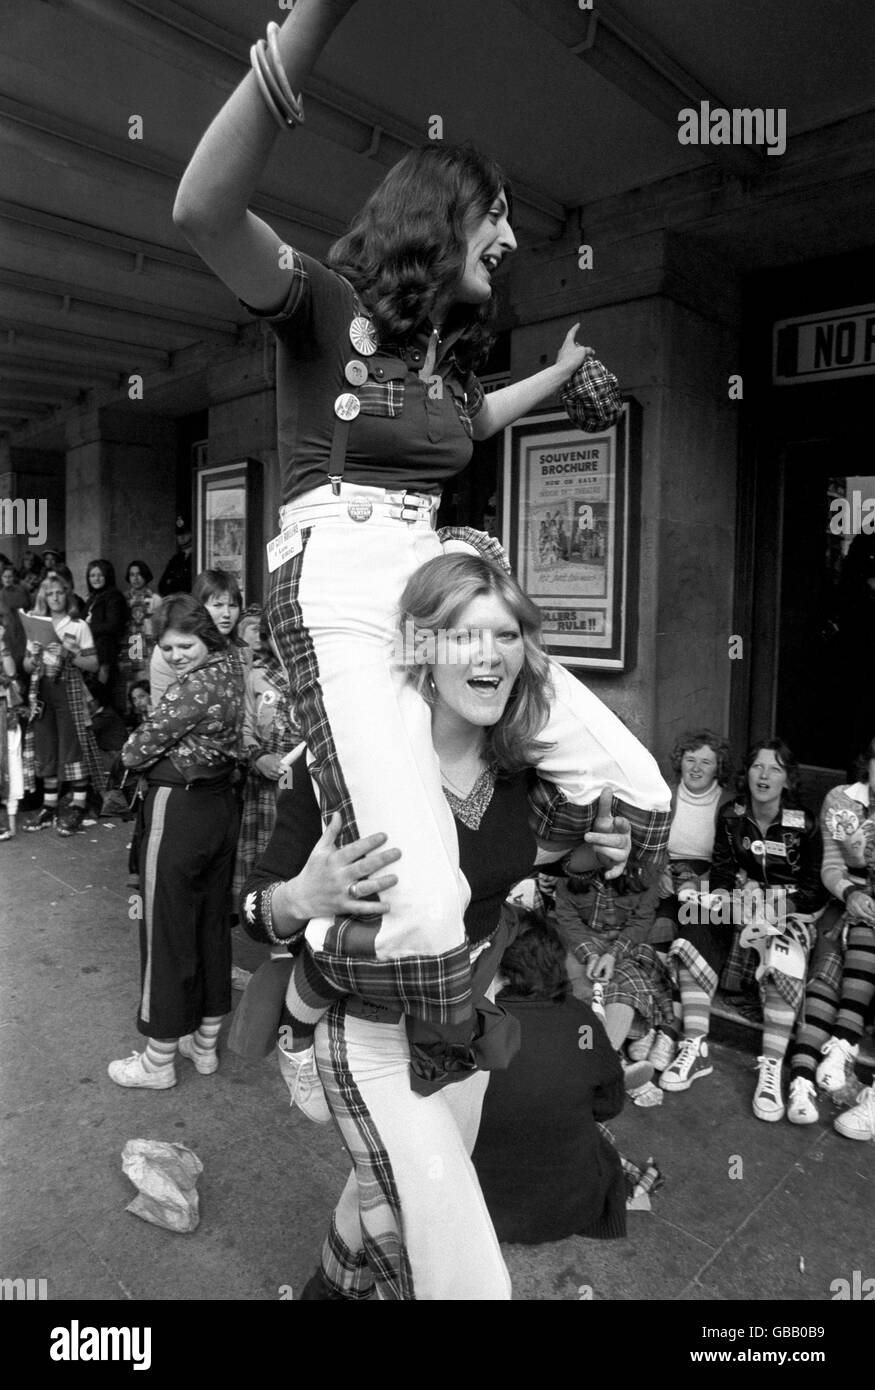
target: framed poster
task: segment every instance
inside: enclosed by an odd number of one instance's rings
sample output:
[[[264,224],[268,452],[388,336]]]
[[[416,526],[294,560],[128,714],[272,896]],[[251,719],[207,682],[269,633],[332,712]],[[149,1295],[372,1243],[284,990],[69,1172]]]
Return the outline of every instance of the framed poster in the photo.
[[[202,468],[196,475],[196,506],[197,530],[196,573],[206,569],[219,569],[234,575],[243,595],[243,605],[260,600],[262,565],[262,482],[260,461],[251,458],[219,466]]]
[[[601,434],[586,434],[572,425],[564,411],[528,416],[506,429],[502,490],[502,537],[518,581],[543,612],[543,634],[547,650],[569,667],[623,671],[634,666],[637,613],[638,483],[640,464],[640,407],[628,399],[617,425]]]

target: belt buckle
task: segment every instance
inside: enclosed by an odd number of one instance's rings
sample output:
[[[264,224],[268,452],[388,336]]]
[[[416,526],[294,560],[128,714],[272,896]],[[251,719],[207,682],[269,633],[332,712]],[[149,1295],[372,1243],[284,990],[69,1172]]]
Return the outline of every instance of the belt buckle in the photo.
[[[424,499],[415,494],[409,494],[405,491],[401,495],[401,502],[400,519],[410,524],[414,523],[423,518],[425,514],[426,504]]]

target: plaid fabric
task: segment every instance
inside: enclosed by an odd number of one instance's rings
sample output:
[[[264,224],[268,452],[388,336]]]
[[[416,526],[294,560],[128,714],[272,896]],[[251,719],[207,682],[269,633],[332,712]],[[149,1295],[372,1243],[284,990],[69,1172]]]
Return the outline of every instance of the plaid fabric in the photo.
[[[449,541],[459,541],[471,546],[482,556],[509,574],[511,567],[501,542],[486,533],[467,526],[451,526],[438,528],[437,535],[442,547]]]
[[[671,1026],[673,1022],[672,979],[668,969],[656,950],[650,944],[621,941],[611,950],[615,957],[614,973],[605,990],[605,1004],[627,1004],[651,1027]]]
[[[295,315],[309,286],[309,276],[305,265],[299,252],[285,243],[282,248],[283,258],[282,267],[288,271],[290,276],[289,292],[283,306],[276,312],[269,314],[254,309],[241,299],[238,301],[248,313],[268,324],[280,323],[284,320]]]
[[[265,754],[284,754],[300,742],[300,733],[293,719],[290,690],[287,678],[279,662],[272,655],[270,659],[260,662],[259,667],[276,691],[276,702],[273,707],[274,717],[269,726],[259,725],[252,730],[254,744],[246,749],[250,762],[246,779],[232,889],[234,903],[241,896],[244,885],[259,856],[267,846],[275,824],[278,783],[261,775],[254,766],[255,759]]]
[[[570,803],[560,789],[538,778],[533,784],[529,797],[530,825],[537,839],[557,845],[576,846],[593,827],[598,807],[597,801],[581,807]],[[645,811],[614,796],[611,805],[612,815],[625,817],[631,825],[632,847],[630,861],[660,865],[665,856],[671,820],[671,811]]]
[[[87,707],[87,694],[81,672],[71,664],[65,664],[61,676],[83,757],[82,763],[69,766],[66,773],[71,781],[81,781],[87,777],[101,798],[106,790],[106,770],[102,761],[90,723]]]
[[[325,940],[325,949],[314,953],[314,958],[329,984],[335,989],[382,1003],[400,1004],[407,1012],[432,1023],[459,1024],[470,1018],[472,1006],[470,961],[466,942],[440,956],[413,956],[378,962],[373,941],[381,919],[337,918]],[[345,845],[360,837],[352,802],[336,750],[321,691],[317,659],[298,599],[300,577],[311,531],[303,531],[301,552],[275,573],[266,609],[270,632],[288,673],[299,723],[313,761],[311,770],[320,793],[323,816],[340,811],[342,823],[340,843]]]
[[[387,1301],[414,1300],[413,1274],[403,1239],[403,1216],[400,1197],[394,1178],[391,1160],[356,1082],[349,1062],[342,1004],[330,1010],[326,1021],[330,1066],[326,1074],[320,1057],[320,1072],[332,1112],[354,1167],[357,1180],[364,1256],[380,1298]],[[360,1273],[345,1268],[354,1262],[348,1249],[339,1241],[332,1244],[330,1234],[323,1255],[323,1274],[339,1292],[346,1292],[349,1273]],[[340,1257],[339,1264],[332,1261],[337,1253]]]
[[[404,402],[404,381],[388,380],[382,383],[370,379],[357,390],[362,413],[389,418],[396,418],[402,413]]]
[[[736,931],[733,936],[730,952],[720,978],[721,988],[730,993],[751,992],[757,983],[762,1000],[765,984],[771,983],[788,1006],[798,1011],[803,1001],[806,983],[805,979],[794,979],[773,968],[766,969],[758,983],[755,976],[760,960],[758,951],[740,946],[740,932]],[[816,938],[816,928],[813,924],[799,923],[787,923],[787,927],[792,927],[797,940],[804,945],[807,959]]]
[[[627,1193],[629,1197],[658,1189],[664,1182],[664,1178],[652,1158],[648,1159],[646,1166],[642,1167],[625,1157],[619,1149],[614,1135],[604,1123],[596,1121],[596,1126],[604,1138],[617,1152],[625,1178]]]
[[[321,1267],[323,1278],[333,1291],[351,1300],[362,1300],[373,1297],[375,1282],[364,1249],[353,1251],[342,1238],[337,1228],[335,1218],[333,1214],[329,1231],[322,1248]]]
[[[699,952],[693,943],[684,937],[677,937],[668,952],[670,966],[676,969],[675,962],[679,961],[688,969],[695,983],[712,998],[716,992],[718,984],[718,975]]]
[[[611,428],[616,422],[622,410],[618,379],[594,355],[587,358],[561,390],[561,400],[571,421],[585,432],[598,432]]]

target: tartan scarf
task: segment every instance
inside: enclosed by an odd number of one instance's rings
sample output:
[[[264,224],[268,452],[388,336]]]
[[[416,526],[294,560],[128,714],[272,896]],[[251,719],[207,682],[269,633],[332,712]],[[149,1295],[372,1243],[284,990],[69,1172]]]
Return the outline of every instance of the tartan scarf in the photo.
[[[101,763],[97,746],[88,715],[86,690],[81,673],[72,663],[72,657],[66,656],[57,678],[64,686],[67,700],[82,753],[82,761],[87,776],[96,792],[102,797],[106,789],[106,774]],[[31,716],[25,736],[22,754],[26,791],[35,790],[34,716],[39,696],[39,682],[44,673],[41,655],[34,662],[29,685],[28,700]],[[58,768],[59,781],[63,780],[63,770]]]

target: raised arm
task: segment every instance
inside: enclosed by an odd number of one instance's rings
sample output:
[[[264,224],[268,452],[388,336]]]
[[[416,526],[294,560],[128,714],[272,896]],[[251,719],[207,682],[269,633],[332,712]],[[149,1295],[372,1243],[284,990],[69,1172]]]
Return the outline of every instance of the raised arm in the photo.
[[[257,310],[280,309],[288,295],[290,271],[281,264],[281,237],[247,208],[280,130],[263,99],[255,74],[250,70],[214,119],[201,140],[182,178],[174,205],[173,220],[199,254],[234,293]],[[286,76],[293,92],[299,93],[329,38],[356,0],[299,0],[278,34],[279,48]]]
[[[556,394],[592,352],[591,348],[577,344],[576,337],[581,325],[577,322],[568,332],[559,350],[554,364],[520,381],[484,396],[482,407],[473,418],[473,437],[479,441],[490,437]]]

